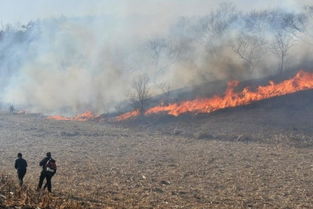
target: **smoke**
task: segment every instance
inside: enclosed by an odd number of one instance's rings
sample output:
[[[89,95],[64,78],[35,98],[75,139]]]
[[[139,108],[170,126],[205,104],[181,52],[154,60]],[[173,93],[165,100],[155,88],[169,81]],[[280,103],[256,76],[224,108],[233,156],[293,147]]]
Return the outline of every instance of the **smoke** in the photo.
[[[312,52],[312,47],[302,40],[310,40],[308,27],[296,28],[292,24],[308,26],[312,21],[309,17],[312,12],[305,11],[302,2],[288,0],[278,10],[276,6],[280,1],[256,2],[254,13],[245,7],[247,1],[239,1],[235,4],[220,4],[215,1],[206,2],[199,0],[193,2],[182,0],[178,1],[131,1],[112,4],[117,8],[116,14],[103,14],[95,9],[90,16],[49,18],[32,22],[23,26],[3,28],[0,34],[0,51],[1,99],[4,103],[11,104],[29,111],[50,114],[73,114],[89,111],[99,113],[115,111],[116,107],[127,100],[134,79],[143,73],[150,77],[152,94],[156,95],[162,92],[158,85],[164,83],[169,84],[172,90],[201,84],[209,81],[235,79],[242,80],[262,77],[278,72],[279,60],[270,50],[278,30],[291,31],[292,45],[286,57],[286,68],[296,68],[309,65],[313,61],[306,55]],[[242,43],[246,46],[245,51],[238,51]],[[102,9],[105,4],[99,3],[97,8]],[[250,51],[256,46],[257,51]]]
[[[122,89],[127,87],[123,77],[127,75],[121,73],[118,65],[122,56],[119,48],[123,46],[127,49],[126,40],[121,37],[110,37],[110,32],[107,28],[105,23],[96,23],[96,25],[86,25],[91,20],[69,20],[63,19],[35,23],[30,30],[36,31],[34,40],[28,43],[28,49],[24,51],[23,60],[18,69],[11,78],[9,84],[5,89],[3,96],[3,101],[25,107],[31,111],[50,113],[55,112],[68,112],[72,113],[89,110],[88,109],[99,112],[107,111],[108,104],[114,104],[118,98],[123,98],[123,94]],[[96,27],[100,27],[104,28],[99,31]],[[121,44],[122,46],[115,45],[117,43]],[[119,39],[123,41],[118,42]]]

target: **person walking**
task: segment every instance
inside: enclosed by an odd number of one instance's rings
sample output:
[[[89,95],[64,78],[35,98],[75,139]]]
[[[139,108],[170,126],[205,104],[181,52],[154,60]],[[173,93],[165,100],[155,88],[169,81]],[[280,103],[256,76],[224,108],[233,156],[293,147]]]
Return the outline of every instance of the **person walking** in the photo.
[[[17,171],[19,181],[19,185],[22,186],[23,184],[23,179],[26,173],[27,169],[27,162],[26,160],[22,158],[22,154],[20,153],[18,153],[17,157],[19,158],[15,160],[15,168]]]
[[[46,178],[46,184],[44,185],[44,189],[47,188],[50,193],[52,191],[52,187],[51,180],[54,175],[55,174],[57,169],[56,166],[56,161],[51,157],[51,153],[49,152],[48,152],[43,160],[40,161],[39,166],[43,167],[42,168],[41,175],[40,173],[39,181],[38,185],[37,190],[38,191],[42,188],[43,182]]]

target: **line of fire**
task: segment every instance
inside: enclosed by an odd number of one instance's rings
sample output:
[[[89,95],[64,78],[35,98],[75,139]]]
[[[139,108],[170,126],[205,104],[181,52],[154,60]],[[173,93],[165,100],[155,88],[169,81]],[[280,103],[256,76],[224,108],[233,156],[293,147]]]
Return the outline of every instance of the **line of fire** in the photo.
[[[201,113],[210,113],[222,109],[246,105],[262,100],[294,93],[300,91],[313,89],[313,73],[307,72],[301,70],[292,78],[276,83],[269,81],[268,85],[260,86],[253,90],[248,87],[243,88],[240,92],[236,92],[235,88],[239,85],[239,81],[229,81],[228,86],[223,95],[217,95],[210,98],[202,98],[165,105],[161,105],[149,108],[142,114],[147,116],[153,114],[164,113],[175,116],[188,113],[194,114]],[[73,117],[66,117],[57,115],[48,117],[48,119],[61,120],[67,120],[84,121],[93,120],[100,117],[89,111]],[[111,119],[117,121],[128,120],[141,115],[140,110],[133,110],[133,111],[122,114]]]

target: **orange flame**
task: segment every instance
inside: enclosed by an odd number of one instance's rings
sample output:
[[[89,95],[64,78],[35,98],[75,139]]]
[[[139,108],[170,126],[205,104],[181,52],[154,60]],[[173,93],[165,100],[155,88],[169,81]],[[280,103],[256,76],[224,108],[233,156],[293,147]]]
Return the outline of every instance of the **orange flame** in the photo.
[[[46,119],[58,120],[71,121],[69,120],[74,121],[86,121],[98,118],[98,116],[97,116],[92,112],[88,111],[88,112],[83,113],[73,117],[66,117],[58,115],[50,116]]]
[[[118,121],[125,120],[130,118],[135,117],[141,114],[140,113],[138,110],[133,110],[135,111],[128,112],[116,117],[115,119]]]
[[[223,96],[214,96],[210,98],[195,99],[193,100],[170,104],[166,106],[159,106],[153,107],[149,109],[145,112],[145,115],[154,114],[162,112],[166,112],[167,114],[176,116],[180,115],[184,113],[210,113],[217,110],[226,108],[233,107],[250,104],[252,102],[293,93],[299,91],[310,89],[313,89],[313,73],[306,72],[300,71],[292,78],[281,82],[276,84],[271,80],[268,85],[263,86],[259,86],[254,92],[247,87],[240,92],[235,92],[234,88],[239,85],[239,81],[230,81],[226,90]],[[123,120],[140,115],[138,111],[133,111],[116,117],[116,120]]]

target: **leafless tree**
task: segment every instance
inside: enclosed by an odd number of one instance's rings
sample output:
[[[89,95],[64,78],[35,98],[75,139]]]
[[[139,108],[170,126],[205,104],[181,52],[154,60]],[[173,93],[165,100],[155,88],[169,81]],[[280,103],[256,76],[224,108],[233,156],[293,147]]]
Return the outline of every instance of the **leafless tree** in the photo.
[[[309,6],[305,7],[305,15],[306,19],[305,26],[305,35],[306,35],[311,39],[310,42],[312,45],[313,32],[312,27],[313,29],[313,6]]]
[[[250,72],[253,72],[255,68],[257,63],[260,61],[261,57],[261,52],[266,42],[263,38],[250,35],[240,35],[239,37],[234,43],[232,48],[235,53],[243,60],[248,67]]]
[[[163,52],[167,47],[166,41],[167,40],[158,38],[156,39],[149,40],[147,44],[150,51],[151,51],[151,55],[153,59],[156,63],[154,64],[158,65]]]
[[[202,20],[202,27],[204,32],[204,36],[202,37],[201,41],[203,41],[206,46],[207,51],[213,56],[217,55],[216,54],[216,50],[219,46],[219,40],[223,40],[223,38],[227,31],[231,26],[233,22],[235,22],[238,17],[238,14],[234,5],[230,4],[222,3],[217,10],[213,12]]]
[[[149,40],[147,43],[147,47],[150,53],[153,62],[153,66],[156,70],[160,72],[164,72],[167,69],[175,62],[177,57],[179,53],[179,51],[176,47],[173,42],[167,39],[161,38],[154,38],[156,39]]]
[[[289,52],[290,49],[292,48],[296,41],[296,38],[294,34],[289,32],[290,31],[282,30],[275,34],[274,39],[270,48],[273,54],[278,56],[278,57],[280,60],[279,72],[281,73],[284,72],[285,68],[286,59],[287,59]]]
[[[141,75],[134,80],[132,85],[133,91],[133,93],[129,96],[131,96],[131,100],[133,107],[139,111],[142,115],[144,113],[149,102],[151,96],[150,93],[149,84],[150,80],[148,76],[146,75]]]
[[[285,69],[286,61],[288,57],[290,49],[293,47],[299,38],[299,34],[303,32],[304,30],[305,19],[303,15],[298,15],[291,13],[283,13],[280,11],[273,11],[269,17],[268,21],[270,21],[272,27],[274,27],[274,35],[272,43],[270,49],[274,55],[278,56],[280,63],[279,70],[281,74]]]
[[[237,18],[236,9],[234,5],[232,4],[221,3],[219,9],[218,9],[210,15],[208,21],[207,25],[207,29],[208,33],[215,34],[213,35],[219,36],[223,35],[223,34],[232,23]]]

